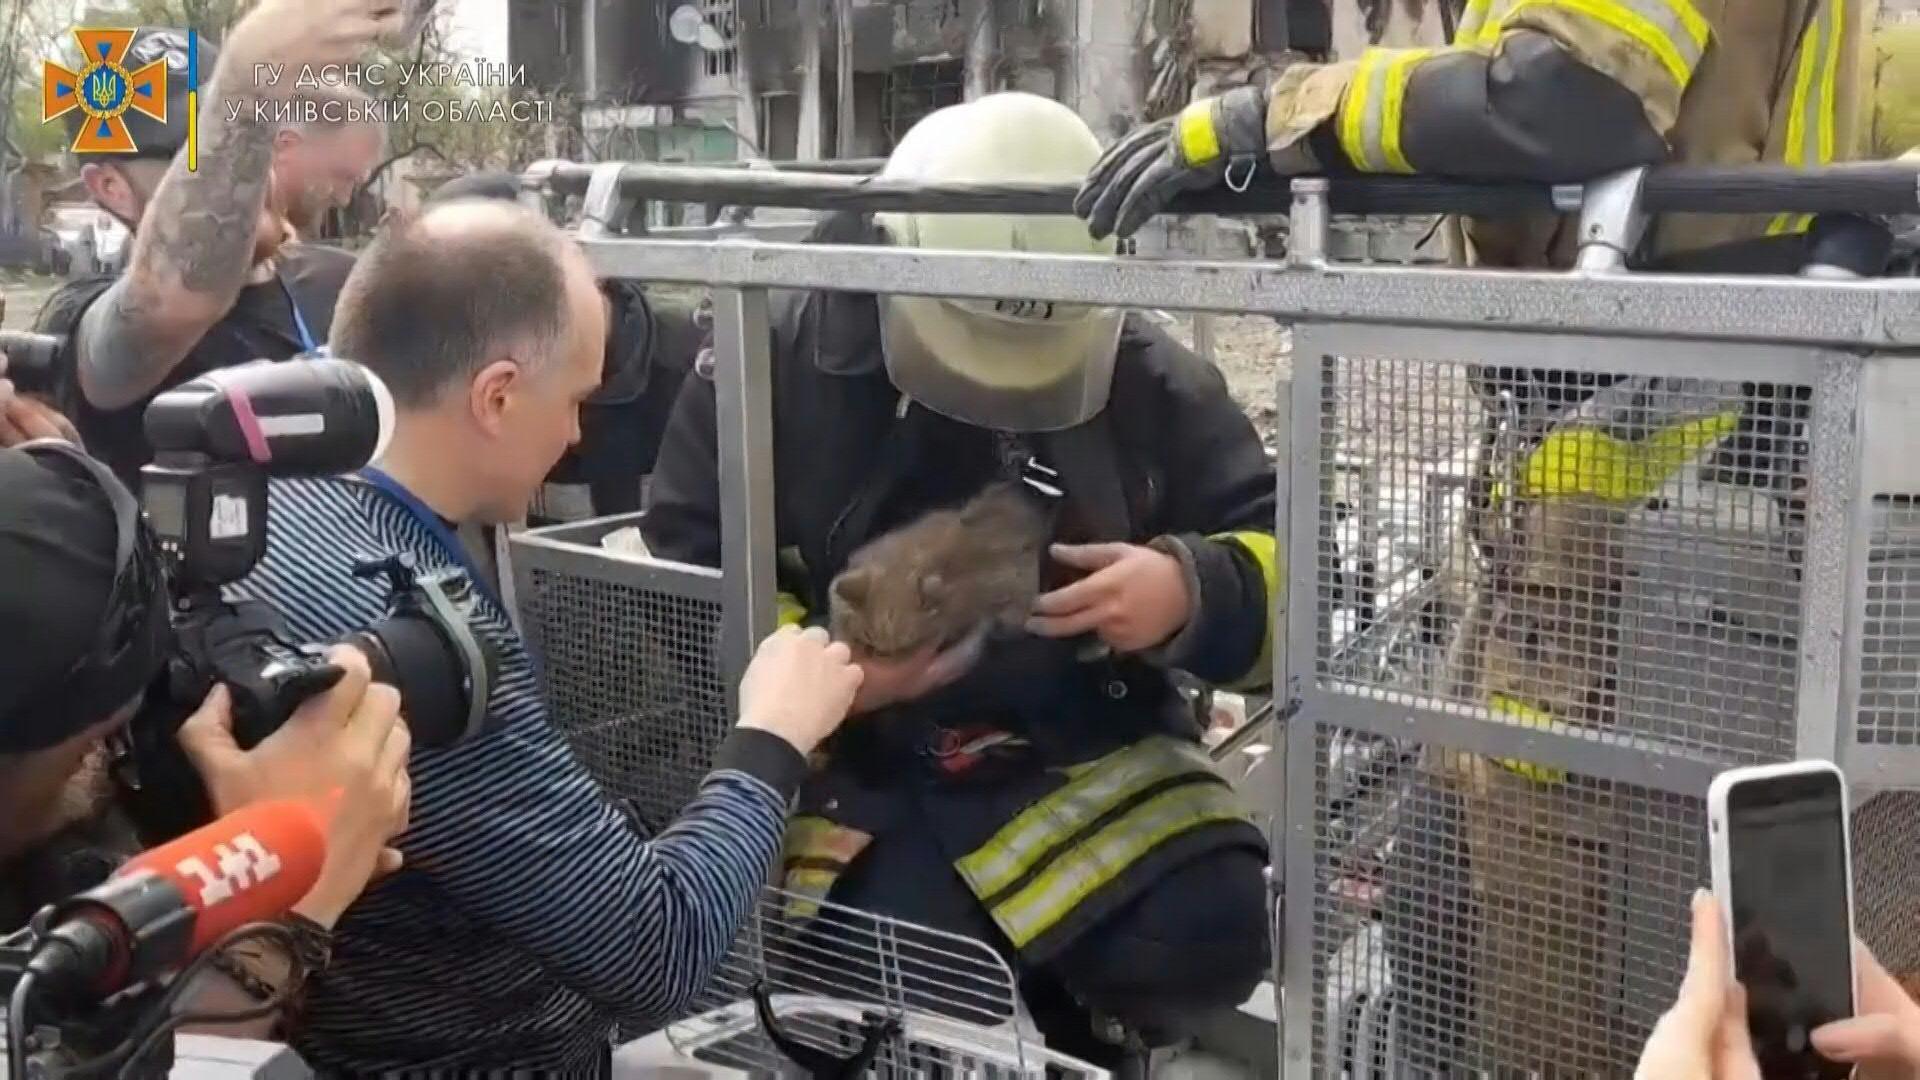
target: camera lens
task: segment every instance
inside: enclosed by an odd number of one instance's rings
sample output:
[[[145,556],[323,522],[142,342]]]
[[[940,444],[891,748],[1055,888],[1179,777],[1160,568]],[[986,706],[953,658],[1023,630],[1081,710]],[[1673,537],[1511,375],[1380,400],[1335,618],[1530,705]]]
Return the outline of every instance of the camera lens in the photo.
[[[474,675],[484,681],[478,688],[470,681],[460,648],[425,614],[410,610],[391,617],[369,629],[350,636],[343,641],[360,649],[368,658],[373,680],[393,686],[400,692],[402,707],[415,746],[431,748],[449,747],[467,735],[472,705],[470,696],[492,682],[488,676],[495,662],[482,635],[474,636],[486,656],[485,670]]]

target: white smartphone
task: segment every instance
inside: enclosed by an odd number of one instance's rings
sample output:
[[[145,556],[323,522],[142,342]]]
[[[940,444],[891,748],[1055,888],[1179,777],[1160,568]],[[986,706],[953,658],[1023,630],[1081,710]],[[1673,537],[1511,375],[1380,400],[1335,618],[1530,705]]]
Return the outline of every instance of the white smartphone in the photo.
[[[1829,761],[1804,761],[1786,764],[1732,769],[1712,782],[1708,801],[1713,885],[1728,932],[1736,976],[1747,992],[1750,1035],[1765,1080],[1845,1080],[1852,1067],[1824,1061],[1812,1048],[1810,1033],[1826,1023],[1854,1015],[1856,996],[1848,800],[1844,775]]]

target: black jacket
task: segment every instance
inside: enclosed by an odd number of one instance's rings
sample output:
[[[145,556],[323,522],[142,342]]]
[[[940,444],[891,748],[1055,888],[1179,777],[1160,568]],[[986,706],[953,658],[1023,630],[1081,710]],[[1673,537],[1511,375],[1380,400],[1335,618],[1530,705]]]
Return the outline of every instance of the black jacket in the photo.
[[[79,389],[76,350],[70,341],[57,360],[57,401],[76,426],[89,453],[107,463],[132,490],[139,491],[139,470],[153,458],[143,425],[144,410],[156,396],[208,372],[261,359],[284,360],[299,354],[303,346],[294,312],[294,302],[315,345],[328,340],[337,298],[356,260],[351,253],[321,244],[289,244],[279,252],[277,279],[242,287],[233,305],[153,391],[132,406],[111,410],[96,409]],[[71,281],[51,295],[36,319],[36,330],[71,338],[84,314],[115,280],[109,276]]]
[[[1008,445],[1024,443],[1042,462],[1060,471],[1070,498],[1058,539],[1068,542],[1176,540],[1198,599],[1188,628],[1153,657],[1078,661],[1075,645],[1024,636],[994,644],[970,677],[911,708],[919,718],[1002,722],[1070,760],[1088,760],[1155,730],[1193,732],[1164,669],[1177,667],[1213,684],[1265,685],[1268,681],[1276,487],[1263,447],[1216,369],[1137,316],[1125,322],[1108,409],[1080,429],[1018,440],[949,420],[916,405],[898,416],[899,396],[883,371],[875,299],[861,294],[774,294],[772,310],[776,523],[785,590],[817,617],[825,616],[829,583],[862,544],[935,508],[957,505],[1010,470]],[[687,380],[660,450],[644,529],[650,549],[659,557],[706,566],[720,565],[721,533],[714,384],[699,376]],[[1258,534],[1251,546],[1226,534]],[[1268,548],[1267,565],[1254,553],[1262,540]]]
[[[601,286],[612,303],[614,317],[608,343],[602,387],[581,407],[581,441],[559,461],[548,480],[553,483],[590,485],[596,516],[630,513],[640,509],[641,479],[653,471],[662,435],[676,403],[681,386],[702,347],[705,333],[692,298],[643,289],[627,281],[607,281]]]

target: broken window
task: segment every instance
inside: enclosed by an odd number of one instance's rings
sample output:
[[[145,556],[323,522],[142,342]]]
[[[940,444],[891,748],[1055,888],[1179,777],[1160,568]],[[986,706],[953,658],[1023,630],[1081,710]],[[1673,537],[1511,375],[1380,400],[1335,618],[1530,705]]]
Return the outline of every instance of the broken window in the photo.
[[[736,71],[738,22],[735,0],[702,0],[702,11],[706,21],[729,44],[723,49],[704,50],[705,73],[709,78],[732,77]]]
[[[883,115],[884,129],[890,149],[918,121],[937,109],[964,101],[964,61],[956,59],[898,65],[888,72]]]

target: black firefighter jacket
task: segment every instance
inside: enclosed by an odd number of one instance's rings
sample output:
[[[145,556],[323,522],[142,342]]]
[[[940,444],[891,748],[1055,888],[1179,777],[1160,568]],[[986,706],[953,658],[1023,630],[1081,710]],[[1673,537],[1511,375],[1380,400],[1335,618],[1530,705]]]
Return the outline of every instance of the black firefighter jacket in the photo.
[[[933,509],[960,504],[991,482],[1015,473],[1023,452],[1060,472],[1069,497],[1056,537],[1064,542],[1157,541],[1181,555],[1196,602],[1188,627],[1150,657],[1090,657],[1084,644],[1017,635],[992,640],[977,667],[951,688],[846,726],[828,747],[830,764],[808,782],[799,810],[875,838],[922,821],[949,861],[974,852],[1062,781],[1058,767],[1097,760],[1155,733],[1193,740],[1198,730],[1167,672],[1178,668],[1211,683],[1256,687],[1270,683],[1276,584],[1274,475],[1256,434],[1213,367],[1137,317],[1126,320],[1108,408],[1073,431],[1015,439],[953,421],[916,406],[903,408],[881,362],[874,298],[821,293],[775,295],[772,322],[776,524],[787,603],[824,618],[830,582],[862,544]],[[721,553],[714,385],[699,377],[688,379],[661,448],[643,531],[653,555],[718,567]],[[1155,848],[1022,954],[1040,964],[1183,862],[1210,851],[1246,850],[1251,871],[1265,855],[1259,830],[1243,819],[1196,828]],[[923,764],[938,731],[984,724],[1025,737],[1046,769],[1022,769],[992,782],[945,783]],[[969,933],[969,900],[928,900],[920,883],[869,881],[868,886],[913,896],[858,893],[841,901]],[[1244,948],[1258,964],[1258,934]]]
[[[1130,741],[1144,731],[1178,729],[1182,713],[1164,669],[1177,668],[1213,684],[1258,689],[1270,681],[1276,575],[1274,474],[1257,435],[1215,368],[1136,315],[1125,321],[1108,409],[1080,429],[1013,440],[911,406],[904,411],[883,369],[873,297],[823,294],[775,294],[773,306],[773,422],[777,542],[784,556],[782,588],[814,617],[825,617],[829,584],[863,544],[934,509],[957,505],[1011,471],[1009,445],[1020,444],[1061,474],[1070,499],[1061,542],[1178,540],[1198,595],[1190,626],[1152,657],[1080,662],[1074,644],[1023,638],[994,645],[975,673],[924,707],[963,722],[1001,720],[1024,732],[1085,717],[1087,744],[1061,748],[1081,760]],[[644,530],[649,549],[658,557],[717,568],[722,553],[714,385],[707,377],[688,380],[661,445]]]

